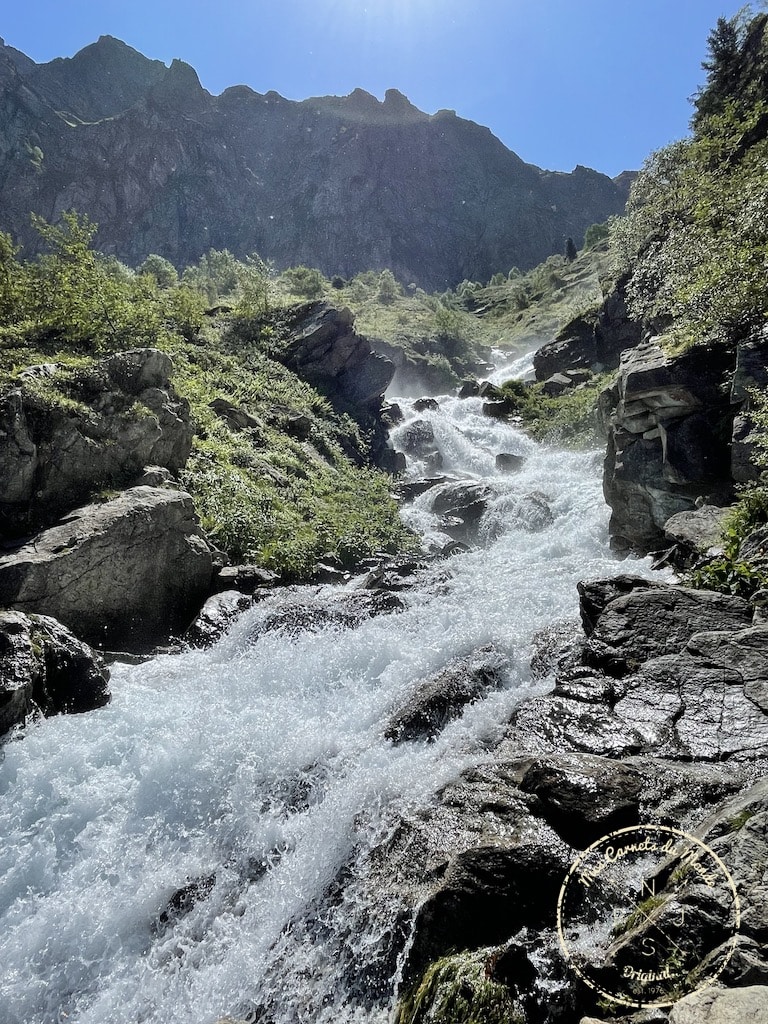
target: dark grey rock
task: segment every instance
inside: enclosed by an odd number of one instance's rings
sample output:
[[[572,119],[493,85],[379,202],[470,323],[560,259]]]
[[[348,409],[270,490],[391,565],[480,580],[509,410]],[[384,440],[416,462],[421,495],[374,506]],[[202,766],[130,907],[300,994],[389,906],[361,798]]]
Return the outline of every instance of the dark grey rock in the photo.
[[[568,844],[582,850],[613,830],[636,824],[639,820],[640,801],[644,783],[643,774],[635,768],[628,767],[612,759],[582,754],[533,759],[523,773],[519,787],[524,792],[537,798],[531,809],[542,816]]]
[[[25,721],[30,712],[39,712],[47,716],[62,713],[80,713],[105,705],[110,699],[108,687],[109,673],[97,655],[86,645],[78,640],[56,620],[42,615],[28,616],[16,611],[0,611],[0,736]]]
[[[394,593],[385,590],[369,591],[356,590],[327,596],[310,601],[302,601],[298,596],[287,591],[284,601],[279,607],[268,610],[262,620],[255,623],[250,633],[250,641],[255,642],[264,634],[279,630],[293,637],[332,626],[354,629],[370,617],[398,612],[404,609],[403,601]]]
[[[752,613],[749,604],[741,598],[714,592],[671,586],[632,591],[609,602],[598,619],[587,641],[585,656],[590,665],[619,676],[629,673],[652,658],[681,652],[694,634],[709,630],[739,630],[751,624]]]
[[[479,394],[480,386],[479,382],[474,379],[468,379],[463,381],[457,395],[460,399],[477,396]]]
[[[335,309],[323,301],[305,304],[293,313],[290,324],[291,340],[280,355],[280,360],[310,383],[352,406],[381,406],[382,398],[395,373],[395,366],[389,359],[372,351],[370,343],[354,331],[352,315],[348,309]]]
[[[483,697],[492,689],[502,685],[509,661],[497,648],[490,646],[480,648],[467,658],[458,659],[431,677],[419,683],[405,705],[390,718],[385,730],[385,736],[396,743],[421,739],[433,739],[452,720],[461,714],[465,706]]]
[[[440,407],[439,403],[436,399],[429,397],[425,397],[415,400],[412,404],[413,409],[415,412],[432,411],[438,411]]]
[[[610,602],[621,596],[625,596],[634,592],[656,588],[663,585],[646,578],[627,574],[621,574],[604,580],[580,581],[577,585],[582,626],[587,637],[591,635],[600,616]]]
[[[526,461],[524,456],[512,453],[498,453],[495,458],[495,468],[500,472],[510,473],[519,471],[522,468]]]
[[[516,413],[517,407],[513,400],[508,398],[501,398],[503,399],[484,402],[482,406],[482,413],[489,417],[502,419]]]
[[[184,639],[194,647],[207,647],[225,635],[241,613],[247,610],[253,603],[253,597],[237,591],[224,591],[214,595],[207,600],[196,618],[185,634]]]
[[[406,453],[420,457],[433,449],[435,442],[434,432],[431,424],[426,420],[415,420],[404,428],[400,437],[400,442]]]

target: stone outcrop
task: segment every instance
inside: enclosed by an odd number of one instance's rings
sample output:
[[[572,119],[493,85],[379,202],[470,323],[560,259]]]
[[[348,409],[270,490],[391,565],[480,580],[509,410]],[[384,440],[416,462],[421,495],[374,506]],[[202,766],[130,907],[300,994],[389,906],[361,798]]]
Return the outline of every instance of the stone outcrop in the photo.
[[[22,536],[54,522],[63,512],[87,501],[98,491],[134,483],[145,466],[161,467],[175,473],[185,464],[191,449],[193,431],[187,401],[177,395],[171,385],[172,362],[166,354],[152,348],[114,354],[90,370],[70,378],[54,365],[35,366],[21,373],[19,385],[0,399],[0,478],[4,482],[0,499],[0,536]],[[57,398],[35,386],[39,382],[56,389]]]
[[[627,281],[620,281],[614,287],[597,311],[577,316],[562,328],[554,340],[540,347],[534,355],[534,367],[537,381],[545,381],[568,370],[582,369],[597,373],[618,367],[622,351],[636,347],[641,339],[642,328],[640,324],[630,319],[627,311],[625,289]]]
[[[306,381],[349,405],[380,408],[383,396],[394,375],[395,366],[389,359],[373,352],[369,342],[354,331],[352,313],[347,309],[335,309],[322,301],[303,306],[292,318],[290,343],[280,355],[281,361]]]
[[[191,496],[181,491],[141,486],[127,490],[108,502],[81,507],[25,545],[0,557],[0,604],[31,614],[51,614],[91,644],[112,647],[122,644],[149,645],[186,626],[209,589],[213,573],[211,553],[195,517]]]
[[[664,524],[676,513],[692,510],[701,495],[711,495],[724,504],[731,495],[730,444],[733,410],[729,393],[723,391],[723,383],[733,364],[733,353],[726,345],[695,346],[676,358],[668,358],[655,340],[623,353],[616,384],[600,397],[603,414],[610,427],[604,471],[604,494],[612,510],[610,529],[615,548],[647,551],[664,546]]]
[[[46,716],[62,713],[79,713],[102,706],[110,700],[108,687],[109,673],[91,649],[77,639],[57,621],[47,616],[26,615],[16,611],[0,611],[0,738],[16,725],[22,724],[31,713],[41,713]]]
[[[581,984],[563,958],[554,922],[559,889],[576,854],[613,830],[666,821],[704,840],[724,862],[735,878],[742,907],[742,928],[720,980],[726,985],[763,986],[768,980],[768,902],[764,874],[768,853],[768,789],[762,776],[768,763],[768,627],[750,624],[752,610],[744,601],[627,576],[580,585],[585,639],[561,627],[541,636],[535,657],[540,671],[557,673],[552,692],[521,703],[512,714],[505,737],[488,760],[445,788],[432,808],[400,816],[372,858],[371,876],[377,889],[415,915],[412,940],[404,955],[399,1022],[412,1024],[440,1006],[462,1007],[459,1019],[482,1019],[490,998],[527,1021],[567,1024],[596,1013],[595,994]],[[763,992],[742,988],[733,992],[698,992],[681,1001],[668,1019],[706,1020],[718,1001],[740,1013],[762,1005]],[[688,938],[702,948],[702,970],[723,955],[716,929],[710,934],[699,888],[691,887],[678,897],[687,903]],[[629,921],[622,943],[640,942],[655,919],[641,915]],[[668,1020],[666,1011],[653,1016],[626,1016],[634,1024]],[[668,875],[660,871],[658,891],[663,910]],[[696,987],[698,974],[682,980],[683,992]],[[548,640],[553,647],[548,658],[540,647]]]

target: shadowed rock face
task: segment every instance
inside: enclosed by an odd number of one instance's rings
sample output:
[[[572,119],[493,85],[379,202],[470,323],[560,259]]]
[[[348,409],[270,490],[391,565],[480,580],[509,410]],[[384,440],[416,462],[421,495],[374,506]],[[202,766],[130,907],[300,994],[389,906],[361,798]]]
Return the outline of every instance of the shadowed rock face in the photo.
[[[28,222],[30,209],[48,218],[74,206],[100,224],[97,246],[133,264],[154,251],[183,266],[211,247],[228,248],[240,256],[254,250],[284,266],[304,263],[347,276],[368,268],[390,266],[399,278],[435,290],[468,278],[486,279],[500,268],[532,266],[561,249],[565,235],[579,239],[590,224],[622,211],[629,185],[580,166],[570,174],[543,171],[520,160],[486,129],[446,111],[427,116],[394,89],[381,102],[359,89],[347,97],[326,97],[294,102],[239,86],[213,97],[202,88],[192,67],[175,60],[169,69],[107,36],[70,59],[36,65],[10,47],[0,46],[0,171],[5,199],[0,226],[27,244],[36,244]]]

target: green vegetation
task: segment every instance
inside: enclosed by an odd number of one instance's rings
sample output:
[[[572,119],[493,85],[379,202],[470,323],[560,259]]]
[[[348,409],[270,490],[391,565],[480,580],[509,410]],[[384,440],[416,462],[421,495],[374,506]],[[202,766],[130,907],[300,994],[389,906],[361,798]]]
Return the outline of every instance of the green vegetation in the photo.
[[[703,564],[688,571],[684,577],[684,583],[695,588],[714,590],[749,598],[757,591],[768,587],[768,570],[765,566],[755,565],[741,558],[740,550],[743,540],[753,530],[768,523],[768,488],[762,485],[754,485],[743,490],[739,500],[732,508],[723,526],[723,555],[708,560]]]
[[[294,578],[306,575],[320,557],[334,557],[346,566],[378,551],[411,547],[414,540],[401,524],[386,475],[364,467],[369,443],[362,427],[276,360],[284,332],[281,297],[268,266],[255,255],[242,263],[226,252],[212,251],[181,275],[159,255],[150,256],[136,273],[90,248],[96,225],[69,212],[57,226],[36,222],[48,249],[37,261],[21,261],[9,237],[0,233],[0,392],[20,384],[44,402],[87,415],[76,385],[101,357],[116,351],[145,346],[160,347],[174,358],[174,387],[189,401],[196,430],[192,455],[183,475],[207,534],[236,561],[253,561]],[[221,398],[249,415],[242,429],[215,414],[209,403]],[[26,367],[42,363],[55,363],[53,374],[19,377]],[[309,420],[308,432],[291,432],[291,420],[303,415]],[[215,311],[207,308],[210,299],[227,302]],[[313,279],[298,272],[293,284]]]
[[[542,384],[527,385],[517,381],[509,381],[503,384],[502,391],[514,406],[515,415],[520,416],[527,431],[533,438],[557,443],[566,447],[582,448],[594,446],[600,439],[597,409],[597,400],[600,393],[610,385],[613,375],[609,373],[595,376],[585,383],[569,390],[556,397],[550,397],[544,394]]]
[[[525,1024],[525,1015],[508,987],[492,980],[487,973],[487,961],[491,951],[487,949],[471,953],[458,954],[441,959],[429,967],[420,983],[398,1006],[395,1018],[396,1024],[499,1024]]]
[[[763,327],[768,316],[768,220],[764,214],[768,188],[768,15],[750,16],[748,9],[727,22],[722,18],[711,35],[707,82],[696,99],[692,138],[675,143],[652,155],[632,188],[626,217],[614,221],[611,234],[617,272],[629,274],[628,300],[631,314],[666,332],[670,347],[675,351],[702,339],[721,338],[740,340]]]

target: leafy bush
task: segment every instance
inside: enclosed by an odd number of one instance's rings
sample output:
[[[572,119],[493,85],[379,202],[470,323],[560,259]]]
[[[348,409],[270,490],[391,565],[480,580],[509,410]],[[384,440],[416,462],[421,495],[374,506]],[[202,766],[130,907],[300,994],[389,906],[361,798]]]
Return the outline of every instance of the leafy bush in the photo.
[[[282,273],[280,280],[288,289],[291,294],[310,299],[316,298],[323,294],[325,283],[325,279],[319,270],[303,266],[290,268]]]

